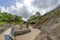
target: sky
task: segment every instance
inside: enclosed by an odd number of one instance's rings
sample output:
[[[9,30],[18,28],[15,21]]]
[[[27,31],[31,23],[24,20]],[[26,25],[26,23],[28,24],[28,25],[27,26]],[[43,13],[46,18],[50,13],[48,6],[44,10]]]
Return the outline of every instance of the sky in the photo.
[[[22,16],[24,20],[26,20],[31,16],[35,14],[36,11],[37,13],[37,11],[41,13],[41,15],[45,14],[47,12],[52,9],[57,5],[60,4],[60,0],[0,0],[0,9],[2,12],[6,12],[5,11],[10,13],[16,15]]]

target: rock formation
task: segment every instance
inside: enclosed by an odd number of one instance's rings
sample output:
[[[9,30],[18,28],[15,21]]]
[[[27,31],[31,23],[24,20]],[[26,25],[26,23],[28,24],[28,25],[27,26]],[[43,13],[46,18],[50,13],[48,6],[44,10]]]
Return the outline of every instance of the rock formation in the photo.
[[[56,8],[49,12],[48,12],[44,15],[39,18],[36,23],[34,27],[35,28],[37,28],[41,30],[42,32],[37,36],[35,40],[60,40],[60,6],[57,6]]]

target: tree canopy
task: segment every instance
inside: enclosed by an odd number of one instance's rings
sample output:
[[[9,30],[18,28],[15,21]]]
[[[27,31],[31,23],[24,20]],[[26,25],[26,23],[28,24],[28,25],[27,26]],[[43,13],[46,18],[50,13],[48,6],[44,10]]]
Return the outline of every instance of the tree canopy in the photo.
[[[39,12],[36,12],[36,14],[31,16],[28,20],[29,25],[30,24],[34,24],[40,16],[41,16]]]
[[[13,15],[11,13],[5,12],[1,13],[0,11],[0,25],[3,25],[9,23],[9,21],[13,23],[11,24],[23,24],[24,21],[23,21],[21,16]]]

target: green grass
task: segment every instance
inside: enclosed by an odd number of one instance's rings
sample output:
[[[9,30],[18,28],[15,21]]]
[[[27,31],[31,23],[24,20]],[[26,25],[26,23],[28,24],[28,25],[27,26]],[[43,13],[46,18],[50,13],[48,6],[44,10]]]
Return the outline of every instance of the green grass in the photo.
[[[4,25],[8,23],[6,22],[0,22],[0,25]]]

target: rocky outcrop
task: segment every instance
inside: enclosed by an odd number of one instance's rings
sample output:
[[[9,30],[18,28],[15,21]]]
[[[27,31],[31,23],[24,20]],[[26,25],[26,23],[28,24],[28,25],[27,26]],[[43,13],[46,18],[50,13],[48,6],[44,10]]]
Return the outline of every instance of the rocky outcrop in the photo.
[[[27,25],[15,25],[14,30],[15,28],[14,33],[15,37],[16,36],[24,34],[31,32],[31,30],[30,29],[25,26]]]
[[[55,9],[47,13],[45,15],[41,16],[37,21],[35,25],[34,28],[37,28],[40,29],[43,32],[37,36],[40,36],[40,37],[38,37],[35,40],[45,40],[46,39],[46,40],[60,40],[60,6],[56,7]],[[50,39],[47,38],[49,37]],[[44,37],[46,38],[44,39]],[[45,36],[44,36],[45,35]],[[42,38],[41,37],[42,37]],[[40,38],[40,39],[39,39]]]
[[[31,30],[29,29],[25,29],[27,30],[15,31],[14,34],[16,36],[24,34],[31,32]]]

